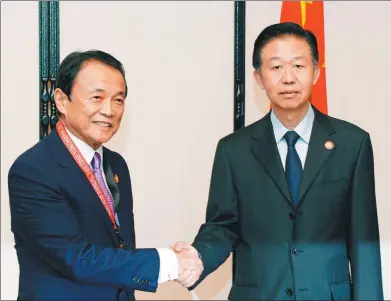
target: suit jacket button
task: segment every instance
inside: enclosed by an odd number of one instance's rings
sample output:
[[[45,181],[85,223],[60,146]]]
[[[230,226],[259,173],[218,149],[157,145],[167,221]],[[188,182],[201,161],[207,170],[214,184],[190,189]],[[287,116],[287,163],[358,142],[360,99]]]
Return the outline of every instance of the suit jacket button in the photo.
[[[292,213],[289,214],[289,219],[294,220],[295,220],[295,215]]]
[[[289,288],[287,290],[286,288],[286,293],[288,296],[292,296],[293,294],[293,290]]]
[[[298,255],[298,250],[295,248],[292,249],[292,254],[294,255]]]

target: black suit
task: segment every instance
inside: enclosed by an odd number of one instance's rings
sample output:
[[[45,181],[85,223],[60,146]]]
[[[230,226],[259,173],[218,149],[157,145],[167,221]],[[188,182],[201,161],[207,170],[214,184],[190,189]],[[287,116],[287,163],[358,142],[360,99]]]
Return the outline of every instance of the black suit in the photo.
[[[274,136],[269,113],[259,121],[219,141],[214,161],[206,219],[193,243],[202,257],[205,269],[200,281],[213,271],[227,259],[231,251],[235,251],[235,258],[233,286],[229,296],[229,300],[361,300],[365,299],[376,300],[383,299],[377,211],[376,206],[372,148],[369,134],[350,123],[329,117],[315,110],[315,117],[302,178],[297,206],[292,205],[288,186]],[[331,149],[325,148],[326,141],[332,141],[335,146]],[[349,272],[349,261],[352,269],[351,278]]]

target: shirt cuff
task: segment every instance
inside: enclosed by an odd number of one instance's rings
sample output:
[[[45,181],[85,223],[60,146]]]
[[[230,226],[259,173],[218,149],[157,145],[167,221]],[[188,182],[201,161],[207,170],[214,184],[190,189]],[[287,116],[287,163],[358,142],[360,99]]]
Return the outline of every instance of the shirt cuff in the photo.
[[[176,280],[178,277],[178,260],[176,255],[174,251],[169,248],[158,248],[157,250],[159,255],[160,261],[160,267],[159,274],[158,283],[163,283],[169,281]]]

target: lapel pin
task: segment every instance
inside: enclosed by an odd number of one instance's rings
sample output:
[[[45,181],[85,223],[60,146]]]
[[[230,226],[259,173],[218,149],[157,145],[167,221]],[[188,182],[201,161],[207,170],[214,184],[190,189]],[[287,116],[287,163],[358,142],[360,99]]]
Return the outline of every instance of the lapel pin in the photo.
[[[114,177],[115,182],[118,184],[119,182],[119,178],[117,174],[115,174]]]
[[[334,143],[331,141],[327,141],[324,145],[326,149],[330,150],[334,148]]]

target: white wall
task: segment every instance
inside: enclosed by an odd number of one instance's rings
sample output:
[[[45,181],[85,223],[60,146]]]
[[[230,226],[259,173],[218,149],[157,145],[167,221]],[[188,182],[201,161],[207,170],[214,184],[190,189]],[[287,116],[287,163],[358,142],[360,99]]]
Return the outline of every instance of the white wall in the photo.
[[[233,72],[234,6],[233,2],[83,2],[60,2],[60,60],[71,51],[98,48],[111,53],[124,63],[127,74],[129,92],[123,124],[118,134],[107,146],[121,153],[128,162],[133,182],[137,243],[141,247],[167,246],[179,239],[191,242],[204,218],[213,156],[218,139],[232,131],[233,123]],[[386,115],[391,109],[391,93],[387,86],[391,64],[387,57],[391,50],[390,19],[391,2],[325,2],[326,61],[329,114],[356,123],[371,133],[374,146],[379,218],[381,233],[385,299],[391,299],[391,252],[391,224],[386,215],[390,210],[391,189],[388,184],[388,171],[391,167],[388,157],[390,143]],[[10,226],[7,185],[7,176],[10,165],[18,155],[38,141],[39,133],[38,107],[39,49],[38,4],[34,2],[1,2],[1,101],[1,215],[2,273],[7,273],[7,277],[2,276],[1,299],[15,300],[17,292],[18,268]],[[254,40],[263,28],[279,21],[281,1],[248,1],[246,5],[246,125],[256,121],[268,111],[269,104],[265,96],[252,79],[251,55]],[[195,291],[201,299],[226,299],[231,284],[231,260],[220,268]],[[137,292],[138,299],[190,299],[191,295],[177,284],[166,284],[161,286],[156,294]]]
[[[18,155],[39,141],[39,30],[38,6],[37,2],[30,2],[1,2],[1,268],[2,272],[1,287],[1,300],[16,300],[19,269],[14,247],[13,235],[10,230],[10,221],[7,176],[9,168]]]

